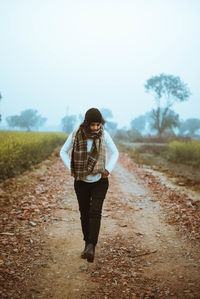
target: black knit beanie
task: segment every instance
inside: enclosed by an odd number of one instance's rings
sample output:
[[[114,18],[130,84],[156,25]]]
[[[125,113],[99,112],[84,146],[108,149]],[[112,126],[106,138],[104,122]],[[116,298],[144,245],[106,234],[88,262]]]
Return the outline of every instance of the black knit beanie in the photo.
[[[101,114],[99,110],[95,108],[92,108],[88,110],[85,115],[85,121],[87,121],[90,125],[90,123],[95,122],[103,123],[103,119]]]

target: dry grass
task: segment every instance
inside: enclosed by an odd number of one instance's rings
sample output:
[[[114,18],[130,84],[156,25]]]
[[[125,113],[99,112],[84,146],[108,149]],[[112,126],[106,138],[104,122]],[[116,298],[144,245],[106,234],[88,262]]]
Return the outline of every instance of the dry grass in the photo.
[[[120,143],[117,143],[117,146],[120,151],[128,153],[133,160],[140,166],[147,166],[162,172],[168,173],[168,175],[176,177],[180,177],[186,181],[187,185],[192,185],[192,186],[196,185],[200,185],[200,166],[196,165],[188,164],[183,164],[185,163],[171,161],[167,159],[167,152],[168,144],[160,144],[128,143],[124,144]]]

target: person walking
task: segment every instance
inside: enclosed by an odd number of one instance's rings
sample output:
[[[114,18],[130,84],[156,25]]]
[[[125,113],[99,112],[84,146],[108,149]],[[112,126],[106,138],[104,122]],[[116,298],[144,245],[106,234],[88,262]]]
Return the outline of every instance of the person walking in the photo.
[[[83,238],[85,242],[85,247],[81,254],[81,258],[85,259],[89,262],[93,262],[95,253],[95,246],[97,245],[101,222],[101,215],[103,204],[109,185],[109,177],[118,159],[119,153],[117,148],[107,130],[104,129],[105,120],[104,120],[100,111],[96,108],[90,108],[85,114],[84,121],[80,124],[79,128],[71,133],[62,147],[60,151],[60,156],[63,162],[68,169],[70,173],[74,178],[74,188],[76,195],[78,201]],[[110,154],[108,160],[107,149],[109,150]]]

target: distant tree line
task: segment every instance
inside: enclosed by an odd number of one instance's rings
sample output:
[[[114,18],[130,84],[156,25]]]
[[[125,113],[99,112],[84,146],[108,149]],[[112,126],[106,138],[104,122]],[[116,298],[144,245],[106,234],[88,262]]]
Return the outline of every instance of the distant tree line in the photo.
[[[43,117],[40,115],[39,115],[37,110],[29,109],[22,111],[20,115],[16,115],[10,116],[7,117],[6,120],[9,126],[14,128],[17,127],[21,129],[26,129],[27,131],[31,131],[33,128],[37,130],[40,127],[46,122],[47,118]]]
[[[112,135],[119,139],[132,141],[143,136],[152,135],[157,135],[159,138],[168,134],[177,135],[187,135],[194,136],[200,129],[200,119],[195,118],[191,118],[184,120],[179,119],[179,116],[172,108],[175,102],[183,102],[189,99],[191,92],[185,83],[177,76],[169,75],[162,73],[160,75],[149,78],[144,85],[145,91],[153,94],[155,107],[150,111],[131,120],[130,125],[130,129],[118,129],[118,124],[112,121],[113,115],[111,110],[107,108],[101,108],[100,110],[106,122],[105,127]],[[14,128],[15,127],[29,131],[34,128],[37,129],[46,123],[47,118],[40,115],[37,110],[28,109],[23,111],[22,111],[20,115],[15,115],[7,117],[6,120],[9,126]],[[84,117],[82,114],[76,115],[70,115],[68,112],[61,120],[61,125],[62,131],[69,134],[71,132],[83,121]],[[2,98],[1,93],[0,95],[0,101]],[[0,122],[1,120],[1,114],[0,116]]]
[[[172,109],[173,104],[176,102],[182,102],[188,100],[191,93],[189,89],[185,83],[178,76],[168,75],[162,73],[158,76],[153,76],[149,79],[147,81],[144,87],[145,87],[146,92],[151,92],[154,96],[155,108],[143,115],[141,115],[132,120],[130,125],[131,129],[129,130],[117,130],[116,138],[133,141],[134,140],[148,134],[148,135],[155,134],[160,138],[167,135],[184,135],[195,136],[200,129],[200,119],[190,118],[184,121],[179,119],[179,115],[174,111]]]
[[[62,129],[65,132],[69,134],[69,133],[73,131],[73,130],[77,125],[82,123],[84,119],[84,116],[81,114],[79,114],[78,117],[75,115],[67,115],[63,117],[61,121]],[[101,112],[103,117],[105,120],[106,121],[104,126],[111,134],[115,134],[115,133],[117,130],[117,123],[110,120],[114,117],[113,116],[112,112],[110,109],[106,108],[104,108],[100,109]]]

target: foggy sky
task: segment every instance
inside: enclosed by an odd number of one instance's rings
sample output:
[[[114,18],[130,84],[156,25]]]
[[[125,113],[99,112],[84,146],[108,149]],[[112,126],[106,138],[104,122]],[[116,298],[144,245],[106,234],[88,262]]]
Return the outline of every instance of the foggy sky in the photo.
[[[191,118],[200,118],[200,61],[199,57],[200,49],[200,1],[196,0],[109,0],[82,0],[0,0],[0,10],[1,14],[0,23],[0,91],[3,97],[0,106],[3,121],[0,125],[6,124],[5,118],[10,115],[19,114],[23,110],[31,108],[38,110],[41,115],[48,118],[46,125],[58,125],[67,112],[71,114],[84,114],[86,110],[92,107],[112,109],[114,121],[118,122],[119,127],[129,126],[131,119],[151,110],[154,106],[153,95],[145,93],[144,84],[151,76],[163,73],[179,76],[188,86],[192,93],[188,102],[176,104],[172,108],[179,114],[182,119]]]

